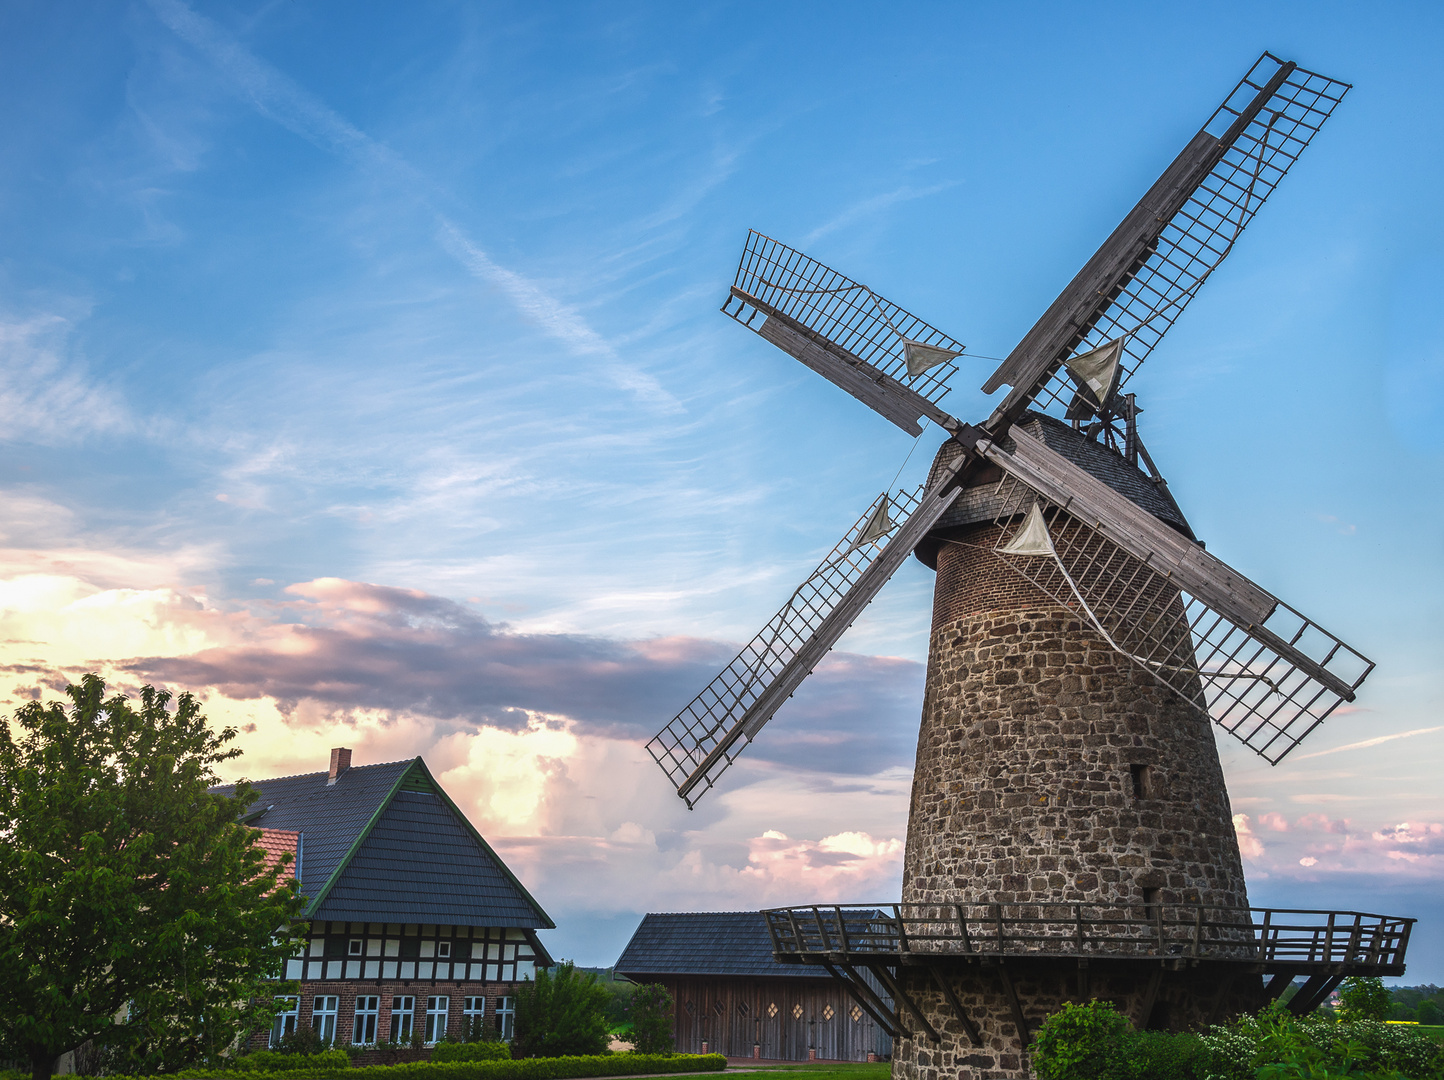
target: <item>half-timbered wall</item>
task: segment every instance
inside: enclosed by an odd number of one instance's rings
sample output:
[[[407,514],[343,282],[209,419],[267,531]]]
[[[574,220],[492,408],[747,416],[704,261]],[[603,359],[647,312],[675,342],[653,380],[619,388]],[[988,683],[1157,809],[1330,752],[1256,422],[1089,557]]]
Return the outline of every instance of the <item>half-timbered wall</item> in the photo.
[[[288,961],[285,978],[300,980],[361,980],[398,979],[511,982],[534,978],[537,951],[531,931],[516,928],[478,927],[427,924],[362,923],[318,920],[311,923],[310,936],[301,955]]]
[[[709,1051],[733,1057],[751,1057],[757,1045],[761,1059],[808,1060],[810,1049],[822,1060],[866,1061],[870,1052],[883,1060],[891,1054],[891,1038],[831,979],[706,976],[662,979],[675,1001],[675,1045],[679,1052],[700,1053],[705,1041]]]

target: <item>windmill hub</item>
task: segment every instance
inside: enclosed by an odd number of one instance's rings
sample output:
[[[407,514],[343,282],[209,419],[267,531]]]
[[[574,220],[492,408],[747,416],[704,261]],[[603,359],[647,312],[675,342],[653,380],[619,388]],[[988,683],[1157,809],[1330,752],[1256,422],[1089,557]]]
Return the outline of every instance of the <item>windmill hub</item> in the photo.
[[[765,912],[779,961],[823,965],[875,1022],[895,1037],[894,1080],[1029,1076],[1027,1048],[1038,1023],[1068,999],[1111,998],[1142,1027],[1194,1028],[1275,999],[1300,974],[1307,980],[1287,1007],[1306,1013],[1349,974],[1401,975],[1412,919],[1361,913],[1250,909],[1214,733],[1223,729],[1274,765],[1358,690],[1374,663],[1202,548],[1138,435],[1136,398],[1123,390],[1348,90],[1348,86],[1265,53],[982,387],[1011,389],[982,423],[964,423],[940,407],[965,346],[857,281],[754,231],[722,311],[915,436],[929,420],[950,434],[920,489],[881,494],[757,635],[647,746],[689,806],[712,787],[912,553],[938,573],[900,903],[814,906]]]

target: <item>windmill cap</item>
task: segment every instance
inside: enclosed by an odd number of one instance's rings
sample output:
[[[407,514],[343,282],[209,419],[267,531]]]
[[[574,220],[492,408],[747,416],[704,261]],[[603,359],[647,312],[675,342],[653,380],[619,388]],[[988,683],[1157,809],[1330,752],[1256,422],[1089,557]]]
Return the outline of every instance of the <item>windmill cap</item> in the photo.
[[[1193,535],[1187,522],[1161,490],[1142,470],[1128,462],[1122,455],[1074,430],[1070,425],[1051,416],[1031,411],[1024,413],[1015,426],[1087,472],[1152,515],[1186,535]],[[1002,509],[998,493],[999,471],[990,467],[971,483],[917,546],[913,554],[931,569],[936,569],[937,552],[943,538],[958,529],[994,522]],[[961,447],[950,438],[939,448],[928,478],[929,488],[940,477],[942,470],[962,453]],[[1010,452],[1014,447],[1013,439],[1003,438],[1001,445]]]

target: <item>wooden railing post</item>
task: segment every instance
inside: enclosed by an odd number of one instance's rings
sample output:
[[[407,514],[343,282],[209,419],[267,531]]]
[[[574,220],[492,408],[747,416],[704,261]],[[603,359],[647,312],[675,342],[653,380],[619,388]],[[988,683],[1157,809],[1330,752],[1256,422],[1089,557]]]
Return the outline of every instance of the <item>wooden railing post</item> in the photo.
[[[1202,925],[1203,907],[1200,905],[1195,907],[1195,913],[1192,956],[1197,957],[1200,955],[1200,945],[1202,933]]]
[[[840,906],[835,906],[834,909],[837,921],[837,927],[842,947],[842,953],[844,957],[848,957],[850,950],[850,946],[846,931],[844,915]]]
[[[992,903],[991,908],[996,927],[997,945],[999,953],[1004,952],[1004,931],[1001,904],[997,903]]]
[[[1077,952],[1081,955],[1084,951],[1084,940],[1083,927],[1081,915],[1081,905],[1075,904],[1073,907],[1075,923],[1075,937]]]
[[[818,907],[814,905],[811,909],[813,913],[815,923],[819,933],[819,943],[821,951],[826,952],[831,951],[830,939],[825,928],[823,921],[820,916],[820,911]]]
[[[962,909],[962,905],[954,905],[960,929],[960,933],[964,953],[970,953],[973,951],[967,926],[967,921]]]

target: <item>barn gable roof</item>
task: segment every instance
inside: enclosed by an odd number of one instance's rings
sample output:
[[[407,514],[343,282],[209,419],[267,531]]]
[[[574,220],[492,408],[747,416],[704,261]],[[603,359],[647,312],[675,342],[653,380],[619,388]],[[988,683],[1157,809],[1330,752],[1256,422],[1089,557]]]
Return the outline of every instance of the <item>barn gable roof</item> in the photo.
[[[346,768],[330,784],[328,771],[251,782],[260,795],[247,822],[260,828],[289,830],[302,834],[295,870],[308,904],[304,916],[359,921],[427,922],[526,928],[555,928],[552,921],[435,781],[421,757],[405,761]],[[232,794],[234,784],[216,788],[217,793]]]
[[[772,957],[772,940],[760,911],[737,912],[650,913],[645,916],[614,966],[617,972],[634,981],[670,975],[758,976],[807,978],[830,978],[825,972],[800,965],[779,964]]]

